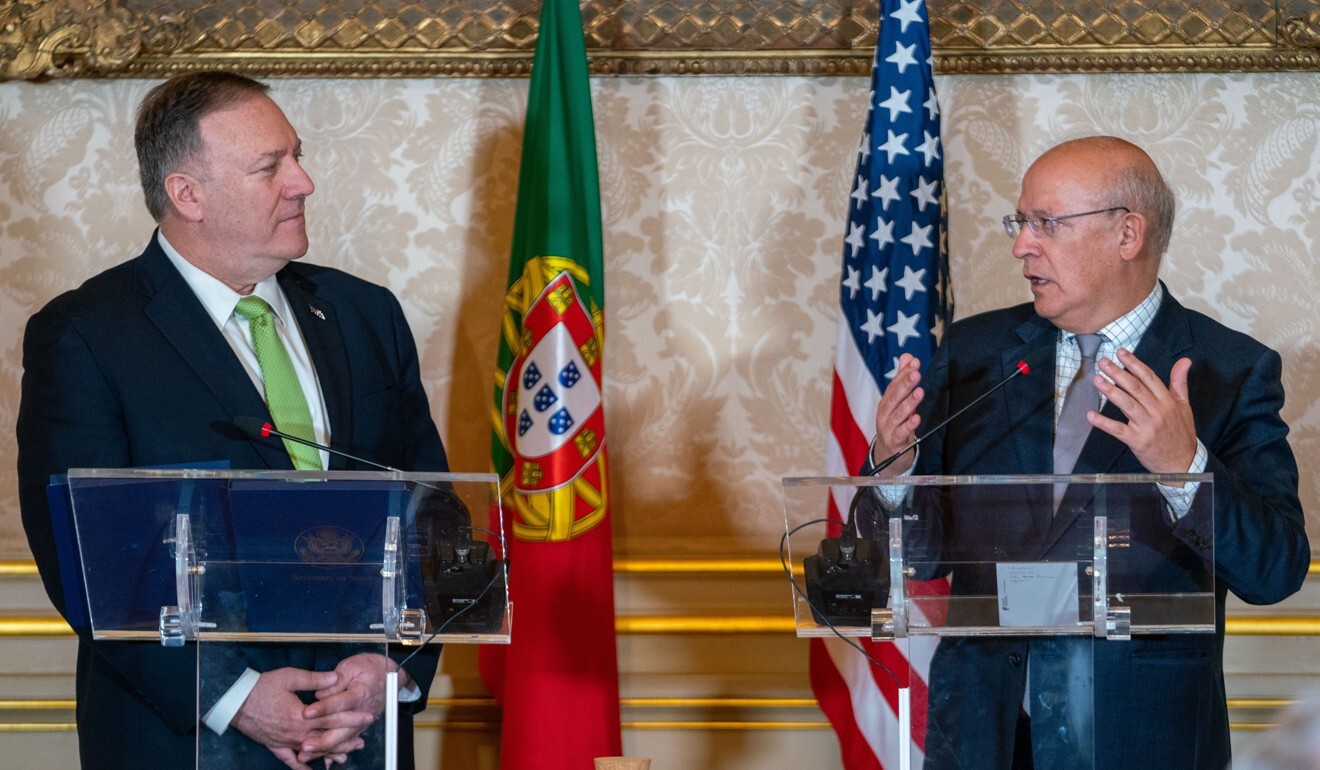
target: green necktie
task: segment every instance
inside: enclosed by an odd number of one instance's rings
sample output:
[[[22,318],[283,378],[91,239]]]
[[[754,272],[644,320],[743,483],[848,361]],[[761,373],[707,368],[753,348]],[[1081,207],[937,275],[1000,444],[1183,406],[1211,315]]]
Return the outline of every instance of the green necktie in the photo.
[[[241,298],[234,311],[248,321],[253,344],[264,381],[266,403],[277,428],[282,432],[312,441],[314,436],[309,408],[291,360],[278,335],[270,306],[260,297],[253,295]],[[296,442],[285,439],[284,444],[297,470],[323,470],[319,450]]]

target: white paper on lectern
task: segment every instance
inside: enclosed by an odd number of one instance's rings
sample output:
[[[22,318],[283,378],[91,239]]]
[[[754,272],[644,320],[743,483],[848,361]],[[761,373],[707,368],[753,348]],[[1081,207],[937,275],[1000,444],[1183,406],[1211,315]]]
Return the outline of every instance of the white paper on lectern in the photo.
[[[998,602],[1000,627],[1051,627],[1074,626],[1079,623],[1078,586],[1078,568],[1075,562],[1049,562],[1009,563],[997,564]]]

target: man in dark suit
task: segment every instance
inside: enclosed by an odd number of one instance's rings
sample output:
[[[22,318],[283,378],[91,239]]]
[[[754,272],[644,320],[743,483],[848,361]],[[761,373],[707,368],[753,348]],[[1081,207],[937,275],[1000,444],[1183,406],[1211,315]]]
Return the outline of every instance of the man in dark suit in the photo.
[[[315,450],[295,461],[288,446],[234,437],[234,419],[251,416],[271,420],[282,429],[375,462],[411,471],[446,471],[446,457],[420,381],[417,351],[398,302],[387,290],[333,269],[295,263],[308,249],[303,206],[314,185],[300,165],[301,141],[263,84],[237,75],[213,72],[182,75],[152,89],[139,109],[135,140],[147,204],[159,227],[141,255],[54,299],[27,324],[18,437],[23,522],[48,594],[63,613],[64,600],[46,494],[51,476],[75,468],[119,468],[225,460],[235,469],[363,469],[337,455]],[[362,744],[361,734],[382,712],[385,671],[398,666],[381,654],[348,655],[332,645],[233,645],[236,681],[211,694],[203,687],[204,727],[197,724],[195,648],[168,649],[149,643],[93,641],[85,631],[79,638],[76,703],[83,768],[192,767],[198,730],[247,736],[245,768],[271,764],[299,768],[345,759]],[[266,359],[253,347],[253,322],[235,311],[241,298],[264,299],[293,374],[283,380],[305,401],[300,418],[283,418],[271,404]],[[424,704],[439,652],[427,651],[401,669],[400,766],[412,767],[410,712]]]
[[[872,462],[879,462],[1007,377],[1021,359],[1031,363],[1032,375],[1009,384],[977,409],[956,419],[879,474],[1211,473],[1213,504],[1194,485],[1157,485],[1123,500],[1134,540],[1144,545],[1130,566],[1137,571],[1175,562],[1191,576],[1214,574],[1218,633],[1133,637],[1133,641],[952,637],[942,640],[932,660],[926,747],[927,767],[1010,768],[1098,767],[1223,769],[1230,753],[1222,664],[1225,595],[1228,589],[1252,604],[1274,603],[1297,591],[1308,570],[1310,553],[1297,491],[1298,471],[1279,412],[1283,402],[1280,356],[1257,342],[1177,303],[1156,276],[1172,230],[1174,198],[1153,162],[1140,148],[1114,137],[1092,137],[1064,143],[1043,154],[1025,174],[1017,213],[1004,219],[1035,301],[960,321],[949,328],[926,374],[905,354],[878,407]],[[931,527],[947,561],[991,559],[990,543],[1007,544],[1015,561],[1066,559],[1089,541],[1094,508],[1081,486],[1070,487],[1057,508],[1046,485],[1010,507],[991,512],[958,505],[942,508]],[[1054,433],[1069,386],[1082,364],[1077,335],[1101,335],[1094,384],[1103,403],[1085,413],[1084,443],[1072,468],[1054,468]],[[995,594],[994,584],[952,569],[953,595]]]

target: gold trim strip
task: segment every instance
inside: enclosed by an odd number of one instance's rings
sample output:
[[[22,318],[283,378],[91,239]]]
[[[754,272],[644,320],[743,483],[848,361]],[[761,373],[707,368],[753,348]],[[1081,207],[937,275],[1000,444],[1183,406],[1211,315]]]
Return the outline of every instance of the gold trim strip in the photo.
[[[73,710],[76,705],[75,699],[42,699],[38,700],[10,699],[0,699],[0,711],[30,711],[65,710]]]
[[[761,557],[733,558],[643,558],[619,557],[614,560],[613,568],[615,574],[719,575],[728,574],[783,574],[782,566],[778,559]]]
[[[810,730],[831,730],[831,724],[827,721],[746,721],[748,722],[691,720],[687,721],[626,721],[622,723],[623,729],[640,731],[679,730],[727,731],[758,730],[787,730],[791,731]]]
[[[703,557],[681,558],[619,557],[614,560],[613,570],[615,574],[670,574],[693,575],[737,574],[782,574],[782,567],[778,559],[770,557]],[[0,562],[0,579],[8,577],[33,577],[38,575],[35,563],[30,561],[9,560]],[[1308,577],[1320,576],[1320,560],[1311,560],[1308,569]],[[799,563],[794,566],[795,572],[800,571],[801,567]]]
[[[67,637],[74,636],[74,632],[61,617],[0,617],[0,638],[57,637]]]
[[[1259,636],[1270,637],[1293,636],[1303,637],[1320,636],[1320,617],[1300,616],[1238,616],[1226,618],[1226,634],[1234,636]]]
[[[46,723],[6,723],[0,722],[0,733],[51,733],[56,732],[65,733],[76,732],[76,723],[70,722]]]
[[[703,708],[795,709],[817,707],[817,701],[813,698],[692,698],[670,697],[625,697],[620,699],[620,705],[624,708],[656,708],[660,709]],[[75,708],[75,699],[0,699],[0,711],[37,711],[70,710]],[[427,708],[495,708],[499,705],[493,697],[467,697],[430,698],[427,703]],[[1279,701],[1285,705],[1291,701]]]
[[[615,621],[616,633],[628,635],[720,634],[793,634],[796,630],[795,619],[790,616],[760,616],[749,615],[726,617],[690,616],[618,616]]]
[[[771,557],[707,557],[673,558],[629,557],[615,557],[613,570],[617,574],[685,574],[696,575],[719,574],[783,574],[783,569],[779,559]],[[1307,573],[1308,577],[1320,576],[1320,559],[1312,559],[1309,564]],[[800,563],[793,565],[796,572],[802,567]]]
[[[658,721],[654,722],[624,721],[621,725],[623,730],[644,731],[679,730],[690,731],[822,731],[832,729],[828,722],[795,721],[783,722],[762,721],[742,722],[712,721]],[[463,731],[498,731],[502,723],[497,720],[450,722],[419,720],[413,726],[418,730],[454,732]],[[72,722],[44,723],[0,723],[0,733],[76,733],[76,724]],[[1247,732],[1261,732],[1274,728],[1274,723],[1242,723],[1234,722],[1230,724],[1230,731]]]
[[[625,721],[620,722],[623,730],[644,731],[676,730],[695,731],[782,730],[794,731],[813,730],[831,730],[829,722],[801,721],[751,721],[745,722],[692,720],[688,721]],[[458,722],[419,720],[414,725],[416,730],[467,731],[499,731],[502,722],[496,720],[469,720]]]
[[[622,635],[665,635],[698,634],[733,635],[746,634],[789,634],[797,631],[794,617],[786,615],[749,615],[720,617],[688,615],[659,616],[632,615],[616,617],[615,632]],[[1252,616],[1226,618],[1226,633],[1231,636],[1288,637],[1320,637],[1320,617],[1302,616]],[[73,632],[62,619],[42,617],[0,617],[0,638],[73,637]]]
[[[814,698],[684,698],[662,697],[630,697],[621,699],[621,705],[626,708],[765,708],[771,709],[812,708],[818,705]]]
[[[143,58],[97,76],[144,79],[162,78],[185,72],[220,68],[256,77],[393,78],[515,78],[529,76],[531,52],[490,55],[479,52],[394,54],[389,52],[323,53],[231,52]],[[989,51],[960,52],[935,50],[935,72],[944,75],[1267,72],[1320,72],[1320,52],[1282,48],[1137,49],[1095,52],[1062,48],[1048,48],[1017,53]],[[679,52],[649,51],[642,53],[619,51],[590,55],[589,69],[592,76],[868,76],[872,52],[838,49],[765,53],[697,50]]]
[[[782,709],[811,708],[818,705],[814,698],[697,698],[664,697],[624,697],[619,700],[622,708],[648,708],[667,709],[690,708],[727,708]],[[30,711],[73,710],[76,704],[75,699],[0,699],[0,711]],[[493,697],[448,697],[428,699],[427,708],[494,708],[499,706]],[[1228,708],[1236,710],[1276,710],[1290,707],[1296,700],[1277,698],[1230,698],[1227,702]]]
[[[501,728],[501,722],[497,720],[460,721],[450,722],[415,719],[414,724],[414,729],[419,730],[453,732],[478,732],[489,731],[498,732]]]
[[[1242,710],[1270,710],[1288,708],[1297,701],[1290,699],[1268,698],[1231,698],[1227,700],[1227,708]]]
[[[689,721],[624,721],[620,724],[624,730],[709,730],[713,731],[752,730],[828,730],[832,727],[828,722],[800,721],[787,721],[783,722],[765,721],[739,722],[693,720]],[[478,730],[499,730],[501,723],[495,720],[448,722],[417,720],[414,728],[421,730]],[[1275,723],[1230,722],[1230,731],[1256,732],[1272,729]]]

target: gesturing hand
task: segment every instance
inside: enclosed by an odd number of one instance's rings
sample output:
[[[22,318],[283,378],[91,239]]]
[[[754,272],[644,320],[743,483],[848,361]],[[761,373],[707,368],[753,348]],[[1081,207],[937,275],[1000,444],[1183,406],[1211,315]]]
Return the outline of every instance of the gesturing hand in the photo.
[[[913,442],[920,419],[916,412],[924,393],[920,385],[920,361],[910,354],[905,353],[900,356],[896,373],[885,390],[877,406],[876,419],[876,438],[872,452],[872,462],[878,463],[898,452]],[[912,457],[901,457],[877,475],[887,478],[898,476],[912,466]]]
[[[1099,391],[1127,417],[1127,423],[1105,417],[1094,411],[1087,414],[1090,425],[1116,438],[1127,446],[1149,473],[1186,473],[1195,455],[1197,439],[1193,414],[1188,398],[1187,380],[1192,361],[1186,357],[1178,360],[1171,369],[1168,388],[1148,366],[1127,349],[1119,349],[1117,356],[1123,367],[1108,359],[1099,360],[1098,368],[1109,380],[1097,375],[1096,384]]]

